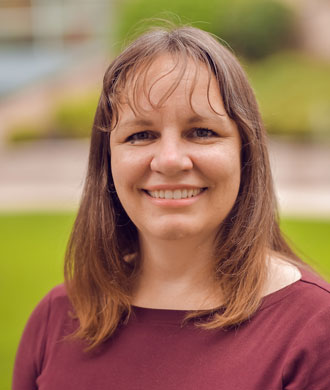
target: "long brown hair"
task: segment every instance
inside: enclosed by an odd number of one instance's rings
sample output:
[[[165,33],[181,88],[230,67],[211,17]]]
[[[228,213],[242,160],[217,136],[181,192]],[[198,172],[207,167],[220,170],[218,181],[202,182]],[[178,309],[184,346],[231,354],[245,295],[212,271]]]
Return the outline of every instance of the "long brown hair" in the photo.
[[[129,85],[136,89],[138,75],[142,75],[158,55],[169,53],[178,59],[177,63],[185,64],[188,59],[206,65],[210,72],[217,80],[227,114],[237,123],[242,143],[241,160],[242,161],[240,190],[234,206],[219,228],[215,250],[214,271],[225,298],[223,310],[214,312],[202,326],[206,328],[226,327],[240,323],[250,317],[258,308],[267,274],[266,259],[270,251],[274,251],[288,258],[298,260],[282,237],[277,220],[276,204],[264,130],[255,97],[244,72],[234,55],[215,38],[206,32],[192,27],[181,27],[172,29],[155,29],[141,36],[123,51],[110,65],[105,74],[103,88],[95,116],[91,140],[88,170],[81,203],[67,250],[65,265],[65,278],[67,291],[80,325],[74,336],[89,341],[89,348],[93,348],[112,335],[120,323],[130,315],[131,285],[139,269],[139,246],[136,228],[125,212],[117,196],[112,179],[110,152],[110,132],[117,124],[119,108],[125,86]],[[133,91],[132,107],[136,109],[138,97]],[[177,85],[173,85],[163,99],[168,98]],[[199,316],[202,312],[192,312],[186,318]],[[126,261],[129,256],[134,260]]]

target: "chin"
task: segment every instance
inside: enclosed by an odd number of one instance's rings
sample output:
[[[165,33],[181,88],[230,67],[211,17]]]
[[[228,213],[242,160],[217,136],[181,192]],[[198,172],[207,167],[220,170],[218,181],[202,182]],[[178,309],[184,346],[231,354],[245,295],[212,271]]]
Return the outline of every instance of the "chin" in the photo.
[[[152,236],[159,239],[164,240],[176,240],[194,238],[192,237],[200,236],[202,232],[198,228],[196,225],[193,229],[191,226],[179,226],[179,224],[168,224],[167,226],[155,227],[149,231],[146,235],[150,237]]]
[[[191,235],[186,232],[177,230],[169,230],[171,231],[164,232],[158,235],[157,234],[157,238],[164,240],[178,240],[182,239],[187,238]]]

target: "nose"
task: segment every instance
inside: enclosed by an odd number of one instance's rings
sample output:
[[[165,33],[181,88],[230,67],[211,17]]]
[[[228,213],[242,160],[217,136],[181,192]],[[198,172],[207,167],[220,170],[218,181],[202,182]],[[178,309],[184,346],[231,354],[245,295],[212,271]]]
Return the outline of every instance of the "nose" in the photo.
[[[151,170],[155,172],[161,173],[168,176],[173,176],[181,172],[190,170],[193,166],[193,163],[189,155],[187,146],[180,138],[174,137],[162,137],[158,143],[158,147],[156,148],[150,164]]]

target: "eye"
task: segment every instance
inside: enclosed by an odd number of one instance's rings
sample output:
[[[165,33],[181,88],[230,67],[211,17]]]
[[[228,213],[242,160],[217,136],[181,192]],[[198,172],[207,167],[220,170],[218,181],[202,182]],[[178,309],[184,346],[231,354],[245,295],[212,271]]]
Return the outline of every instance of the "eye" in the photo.
[[[217,134],[213,131],[207,128],[193,128],[192,131],[191,135],[194,137],[199,138],[209,138],[217,136]]]
[[[147,131],[140,131],[142,132],[135,133],[130,136],[126,139],[126,142],[128,142],[132,144],[141,143],[141,142],[151,140],[155,138],[155,137],[151,132]]]

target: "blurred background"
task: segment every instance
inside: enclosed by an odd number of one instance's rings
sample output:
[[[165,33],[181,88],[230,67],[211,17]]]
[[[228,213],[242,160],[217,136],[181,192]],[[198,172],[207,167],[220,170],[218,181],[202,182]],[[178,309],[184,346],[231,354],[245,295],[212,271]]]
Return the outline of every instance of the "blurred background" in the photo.
[[[330,7],[328,0],[124,0],[0,0],[0,291],[1,297],[0,368],[0,389],[9,389],[15,352],[24,325],[32,309],[49,289],[63,280],[62,269],[65,247],[78,205],[87,164],[89,136],[104,73],[111,60],[137,31],[142,32],[150,23],[140,21],[147,18],[169,19],[177,23],[187,23],[214,33],[226,41],[241,61],[254,88],[269,135],[270,154],[280,209],[282,228],[292,245],[300,255],[330,281]]]

